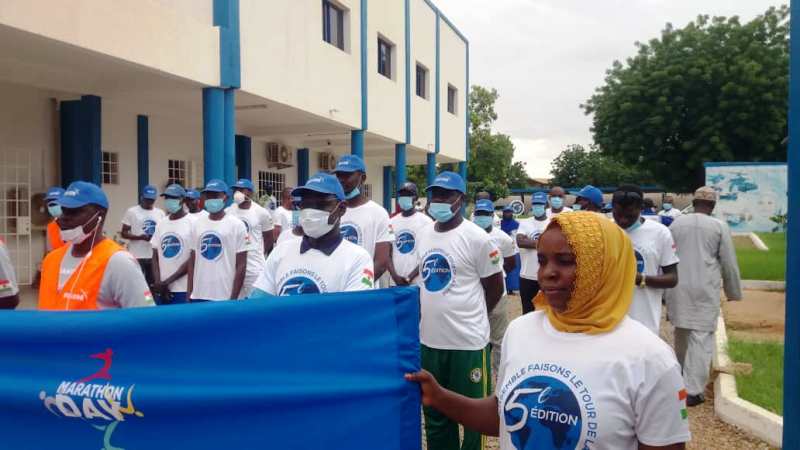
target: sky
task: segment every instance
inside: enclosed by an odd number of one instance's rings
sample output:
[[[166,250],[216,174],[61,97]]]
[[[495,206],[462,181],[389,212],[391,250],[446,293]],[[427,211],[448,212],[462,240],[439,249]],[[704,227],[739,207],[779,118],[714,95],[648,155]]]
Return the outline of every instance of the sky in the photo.
[[[739,16],[743,21],[750,20],[770,7],[789,2],[762,0],[433,0],[439,8],[470,41],[470,84],[496,88],[500,96],[496,106],[498,117],[495,130],[510,135],[516,147],[515,160],[526,162],[529,175],[533,177],[549,177],[552,160],[569,144],[591,145],[591,117],[584,114],[580,107],[604,81],[605,73],[615,60],[623,61],[636,53],[634,41],[645,42],[657,37],[668,21],[679,29],[702,13],[714,16]]]

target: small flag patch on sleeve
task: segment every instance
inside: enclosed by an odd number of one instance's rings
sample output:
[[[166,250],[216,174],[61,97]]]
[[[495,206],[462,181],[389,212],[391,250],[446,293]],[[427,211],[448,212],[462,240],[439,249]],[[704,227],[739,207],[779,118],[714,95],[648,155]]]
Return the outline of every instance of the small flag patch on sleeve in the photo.
[[[495,249],[494,250],[490,252],[489,256],[491,260],[492,264],[498,264],[500,260],[499,254],[499,250]]]
[[[372,288],[374,285],[373,281],[374,277],[374,273],[370,270],[366,268],[363,270],[361,282],[366,286]]]
[[[679,401],[684,402],[687,398],[687,393],[686,389],[681,389],[678,393],[678,397]],[[681,417],[683,421],[688,419],[688,413],[687,409],[684,403],[684,407],[680,410]]]
[[[13,290],[12,284],[11,284],[10,280],[0,280],[0,293],[4,293],[9,292]]]
[[[686,400],[687,396],[687,392],[686,389],[681,389],[678,393],[678,397],[680,401],[682,401]]]

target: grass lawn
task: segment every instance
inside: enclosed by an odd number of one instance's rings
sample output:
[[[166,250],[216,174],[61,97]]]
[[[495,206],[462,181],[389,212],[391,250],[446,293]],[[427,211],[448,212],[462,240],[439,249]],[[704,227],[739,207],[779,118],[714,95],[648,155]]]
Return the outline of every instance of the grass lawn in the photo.
[[[785,233],[757,233],[758,235],[767,246],[770,251],[762,251],[754,248],[750,245],[742,245],[735,241],[737,257],[742,279],[753,280],[768,280],[781,281],[785,280],[785,268],[786,248]]]
[[[733,361],[753,364],[753,372],[749,375],[736,375],[737,390],[740,397],[775,413],[783,416],[783,367],[784,347],[783,343],[767,341],[761,342],[734,339],[730,339],[728,345],[728,354]]]

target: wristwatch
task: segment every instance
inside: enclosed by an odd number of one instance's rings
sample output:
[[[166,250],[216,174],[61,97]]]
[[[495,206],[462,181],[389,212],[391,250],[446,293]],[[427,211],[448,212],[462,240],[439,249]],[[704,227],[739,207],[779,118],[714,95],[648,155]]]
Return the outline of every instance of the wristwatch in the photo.
[[[641,289],[642,288],[646,287],[646,275],[642,274],[638,285]]]

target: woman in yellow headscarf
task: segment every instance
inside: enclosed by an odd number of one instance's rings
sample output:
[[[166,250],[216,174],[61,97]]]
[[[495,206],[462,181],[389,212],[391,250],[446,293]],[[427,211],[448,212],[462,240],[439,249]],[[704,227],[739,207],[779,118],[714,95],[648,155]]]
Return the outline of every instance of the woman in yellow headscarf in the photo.
[[[574,212],[557,215],[539,239],[538,247],[540,292],[536,299],[537,311],[517,318],[509,326],[503,342],[503,353],[495,396],[482,399],[471,399],[441,388],[432,376],[424,371],[406,375],[407,380],[421,383],[423,403],[440,411],[455,421],[486,435],[500,436],[500,450],[545,449],[683,449],[690,438],[681,371],[673,352],[661,339],[639,323],[626,317],[633,293],[636,264],[631,242],[620,228],[605,218],[591,212]]]

